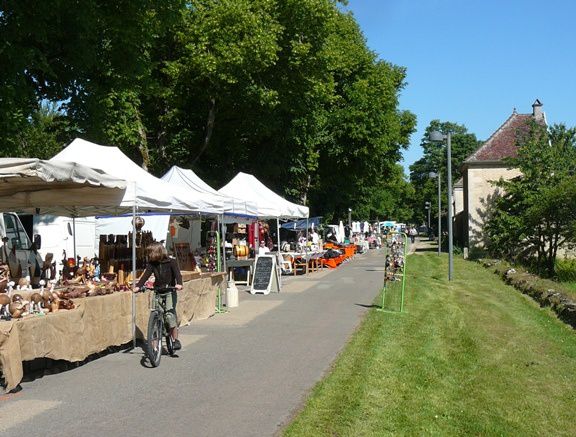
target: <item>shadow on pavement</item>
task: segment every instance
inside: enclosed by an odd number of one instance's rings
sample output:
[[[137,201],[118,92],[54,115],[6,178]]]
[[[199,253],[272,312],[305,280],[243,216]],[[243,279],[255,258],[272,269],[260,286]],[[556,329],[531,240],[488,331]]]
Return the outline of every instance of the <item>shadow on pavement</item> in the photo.
[[[371,305],[355,303],[357,304],[354,305],[366,308],[380,308],[380,305],[372,304]]]

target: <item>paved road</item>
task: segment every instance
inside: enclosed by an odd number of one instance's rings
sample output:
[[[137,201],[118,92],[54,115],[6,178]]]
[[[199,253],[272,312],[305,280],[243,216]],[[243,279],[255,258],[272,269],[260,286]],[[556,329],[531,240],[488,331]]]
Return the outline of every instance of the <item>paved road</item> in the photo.
[[[178,358],[163,357],[160,368],[152,369],[143,366],[141,349],[110,354],[72,370],[49,375],[22,384],[23,390],[17,394],[0,396],[0,433],[4,436],[128,436],[169,435],[202,436],[269,436],[275,434],[300,406],[315,383],[320,380],[357,326],[377,295],[382,282],[382,252],[373,250],[334,270],[314,273],[306,277],[286,278],[282,294],[254,295],[242,292],[239,307],[181,329],[182,348]]]

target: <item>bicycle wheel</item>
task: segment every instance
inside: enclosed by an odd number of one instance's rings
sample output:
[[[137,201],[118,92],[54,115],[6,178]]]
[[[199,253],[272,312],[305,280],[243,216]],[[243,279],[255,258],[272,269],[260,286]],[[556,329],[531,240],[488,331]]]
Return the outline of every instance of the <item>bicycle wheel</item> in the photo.
[[[166,345],[168,353],[171,356],[173,356],[175,351],[174,350],[174,343],[172,338],[170,334],[168,333],[165,338],[166,340]]]
[[[146,352],[152,366],[157,367],[160,363],[162,352],[162,321],[161,316],[158,311],[151,312],[151,313],[148,325],[147,345]]]

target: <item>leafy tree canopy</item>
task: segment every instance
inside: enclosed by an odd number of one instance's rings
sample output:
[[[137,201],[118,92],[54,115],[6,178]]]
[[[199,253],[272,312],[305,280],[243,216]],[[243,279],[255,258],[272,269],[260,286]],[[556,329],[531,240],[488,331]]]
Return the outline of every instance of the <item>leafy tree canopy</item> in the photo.
[[[59,146],[79,136],[98,143],[118,145],[127,155],[155,174],[161,174],[174,164],[192,169],[213,186],[221,186],[239,171],[253,173],[267,185],[292,200],[309,204],[314,214],[345,218],[349,207],[362,219],[373,218],[396,211],[400,215],[410,191],[396,166],[415,128],[415,115],[398,109],[398,96],[405,85],[406,69],[378,59],[368,47],[354,17],[343,8],[346,2],[329,0],[140,0],[128,2],[105,0],[42,2],[7,0],[0,5],[0,84],[0,142],[3,156],[13,155],[50,157]]]
[[[549,276],[554,276],[555,261],[559,246],[576,241],[576,128],[568,128],[564,125],[554,125],[549,128],[537,123],[533,123],[528,133],[519,139],[518,157],[508,160],[508,166],[521,170],[521,176],[511,180],[503,180],[495,181],[495,185],[503,190],[501,196],[496,198],[490,212],[490,217],[485,228],[488,243],[487,247],[493,254],[511,259],[535,264],[539,271]]]

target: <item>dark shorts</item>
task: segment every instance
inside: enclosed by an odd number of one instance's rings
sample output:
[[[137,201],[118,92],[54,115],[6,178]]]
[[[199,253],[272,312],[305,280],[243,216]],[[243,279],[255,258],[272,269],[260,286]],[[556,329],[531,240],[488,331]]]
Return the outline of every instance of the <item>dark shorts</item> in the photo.
[[[176,290],[166,294],[166,305],[165,303],[166,311],[166,318],[168,326],[170,329],[174,328],[178,326],[178,322],[176,310],[177,302],[177,294]]]

